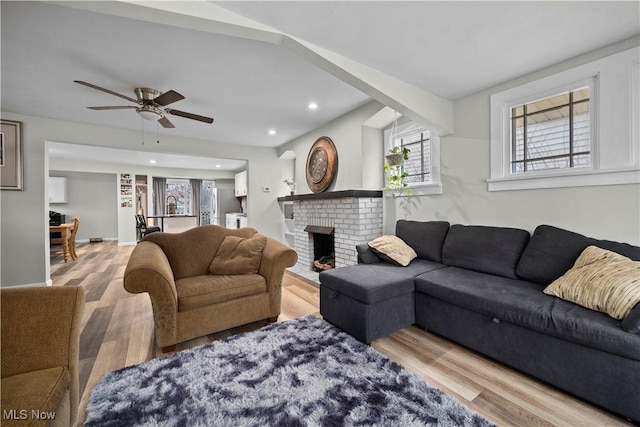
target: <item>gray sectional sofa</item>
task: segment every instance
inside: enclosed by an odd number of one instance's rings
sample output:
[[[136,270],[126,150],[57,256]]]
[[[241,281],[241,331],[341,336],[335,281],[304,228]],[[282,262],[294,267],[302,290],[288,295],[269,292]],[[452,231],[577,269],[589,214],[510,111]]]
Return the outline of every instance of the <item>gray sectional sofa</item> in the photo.
[[[418,257],[405,267],[389,264],[373,253],[366,244],[358,246],[359,264],[320,273],[320,311],[325,319],[367,343],[399,329],[414,324],[445,337],[634,421],[640,421],[640,303],[623,321],[543,293],[544,288],[571,268],[583,250],[591,244],[640,261],[640,247],[616,242],[595,239],[547,225],[538,226],[531,236],[526,230],[510,228],[454,225],[441,221],[422,222],[401,220],[396,223],[396,235],[415,250]]]

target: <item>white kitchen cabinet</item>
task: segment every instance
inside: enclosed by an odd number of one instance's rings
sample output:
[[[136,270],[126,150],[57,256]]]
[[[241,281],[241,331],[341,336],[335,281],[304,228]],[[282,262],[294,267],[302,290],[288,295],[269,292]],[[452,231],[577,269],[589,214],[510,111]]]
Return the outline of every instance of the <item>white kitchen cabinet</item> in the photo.
[[[240,172],[235,175],[235,196],[238,197],[247,196],[247,188],[248,184],[247,179],[247,170]]]
[[[68,199],[67,194],[68,193],[67,188],[67,177],[49,177],[49,203],[67,203]]]

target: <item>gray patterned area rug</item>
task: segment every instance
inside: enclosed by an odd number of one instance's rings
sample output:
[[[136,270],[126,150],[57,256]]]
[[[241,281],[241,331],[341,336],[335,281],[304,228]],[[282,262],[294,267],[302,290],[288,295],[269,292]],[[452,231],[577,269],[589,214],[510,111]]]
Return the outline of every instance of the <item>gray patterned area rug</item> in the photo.
[[[256,331],[243,334],[109,373],[93,389],[88,405],[85,426],[124,426],[147,425],[194,426],[428,426],[489,426],[493,424],[464,406],[454,398],[434,388],[386,357],[325,321],[310,315],[298,319],[272,324]]]

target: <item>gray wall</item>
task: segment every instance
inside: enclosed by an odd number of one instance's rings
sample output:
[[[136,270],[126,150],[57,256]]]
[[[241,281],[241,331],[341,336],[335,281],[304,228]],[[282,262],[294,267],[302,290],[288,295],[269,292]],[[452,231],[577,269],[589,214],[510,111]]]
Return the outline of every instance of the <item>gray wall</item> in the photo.
[[[50,170],[49,176],[68,177],[68,202],[63,204],[49,204],[49,209],[66,215],[67,222],[71,222],[72,216],[78,216],[80,220],[80,226],[76,237],[76,241],[86,241],[92,237],[101,237],[105,239],[117,239],[118,234],[117,205],[117,185],[116,174],[61,171]]]

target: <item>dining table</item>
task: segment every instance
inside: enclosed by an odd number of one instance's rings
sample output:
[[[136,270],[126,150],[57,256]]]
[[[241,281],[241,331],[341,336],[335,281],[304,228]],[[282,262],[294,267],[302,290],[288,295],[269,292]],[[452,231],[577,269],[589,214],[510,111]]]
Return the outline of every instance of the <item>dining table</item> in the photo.
[[[61,241],[63,249],[63,257],[65,264],[68,260],[70,254],[73,261],[75,260],[74,251],[70,251],[69,242],[69,237],[73,228],[74,224],[72,223],[65,223],[57,225],[50,225],[50,233],[61,233]]]

